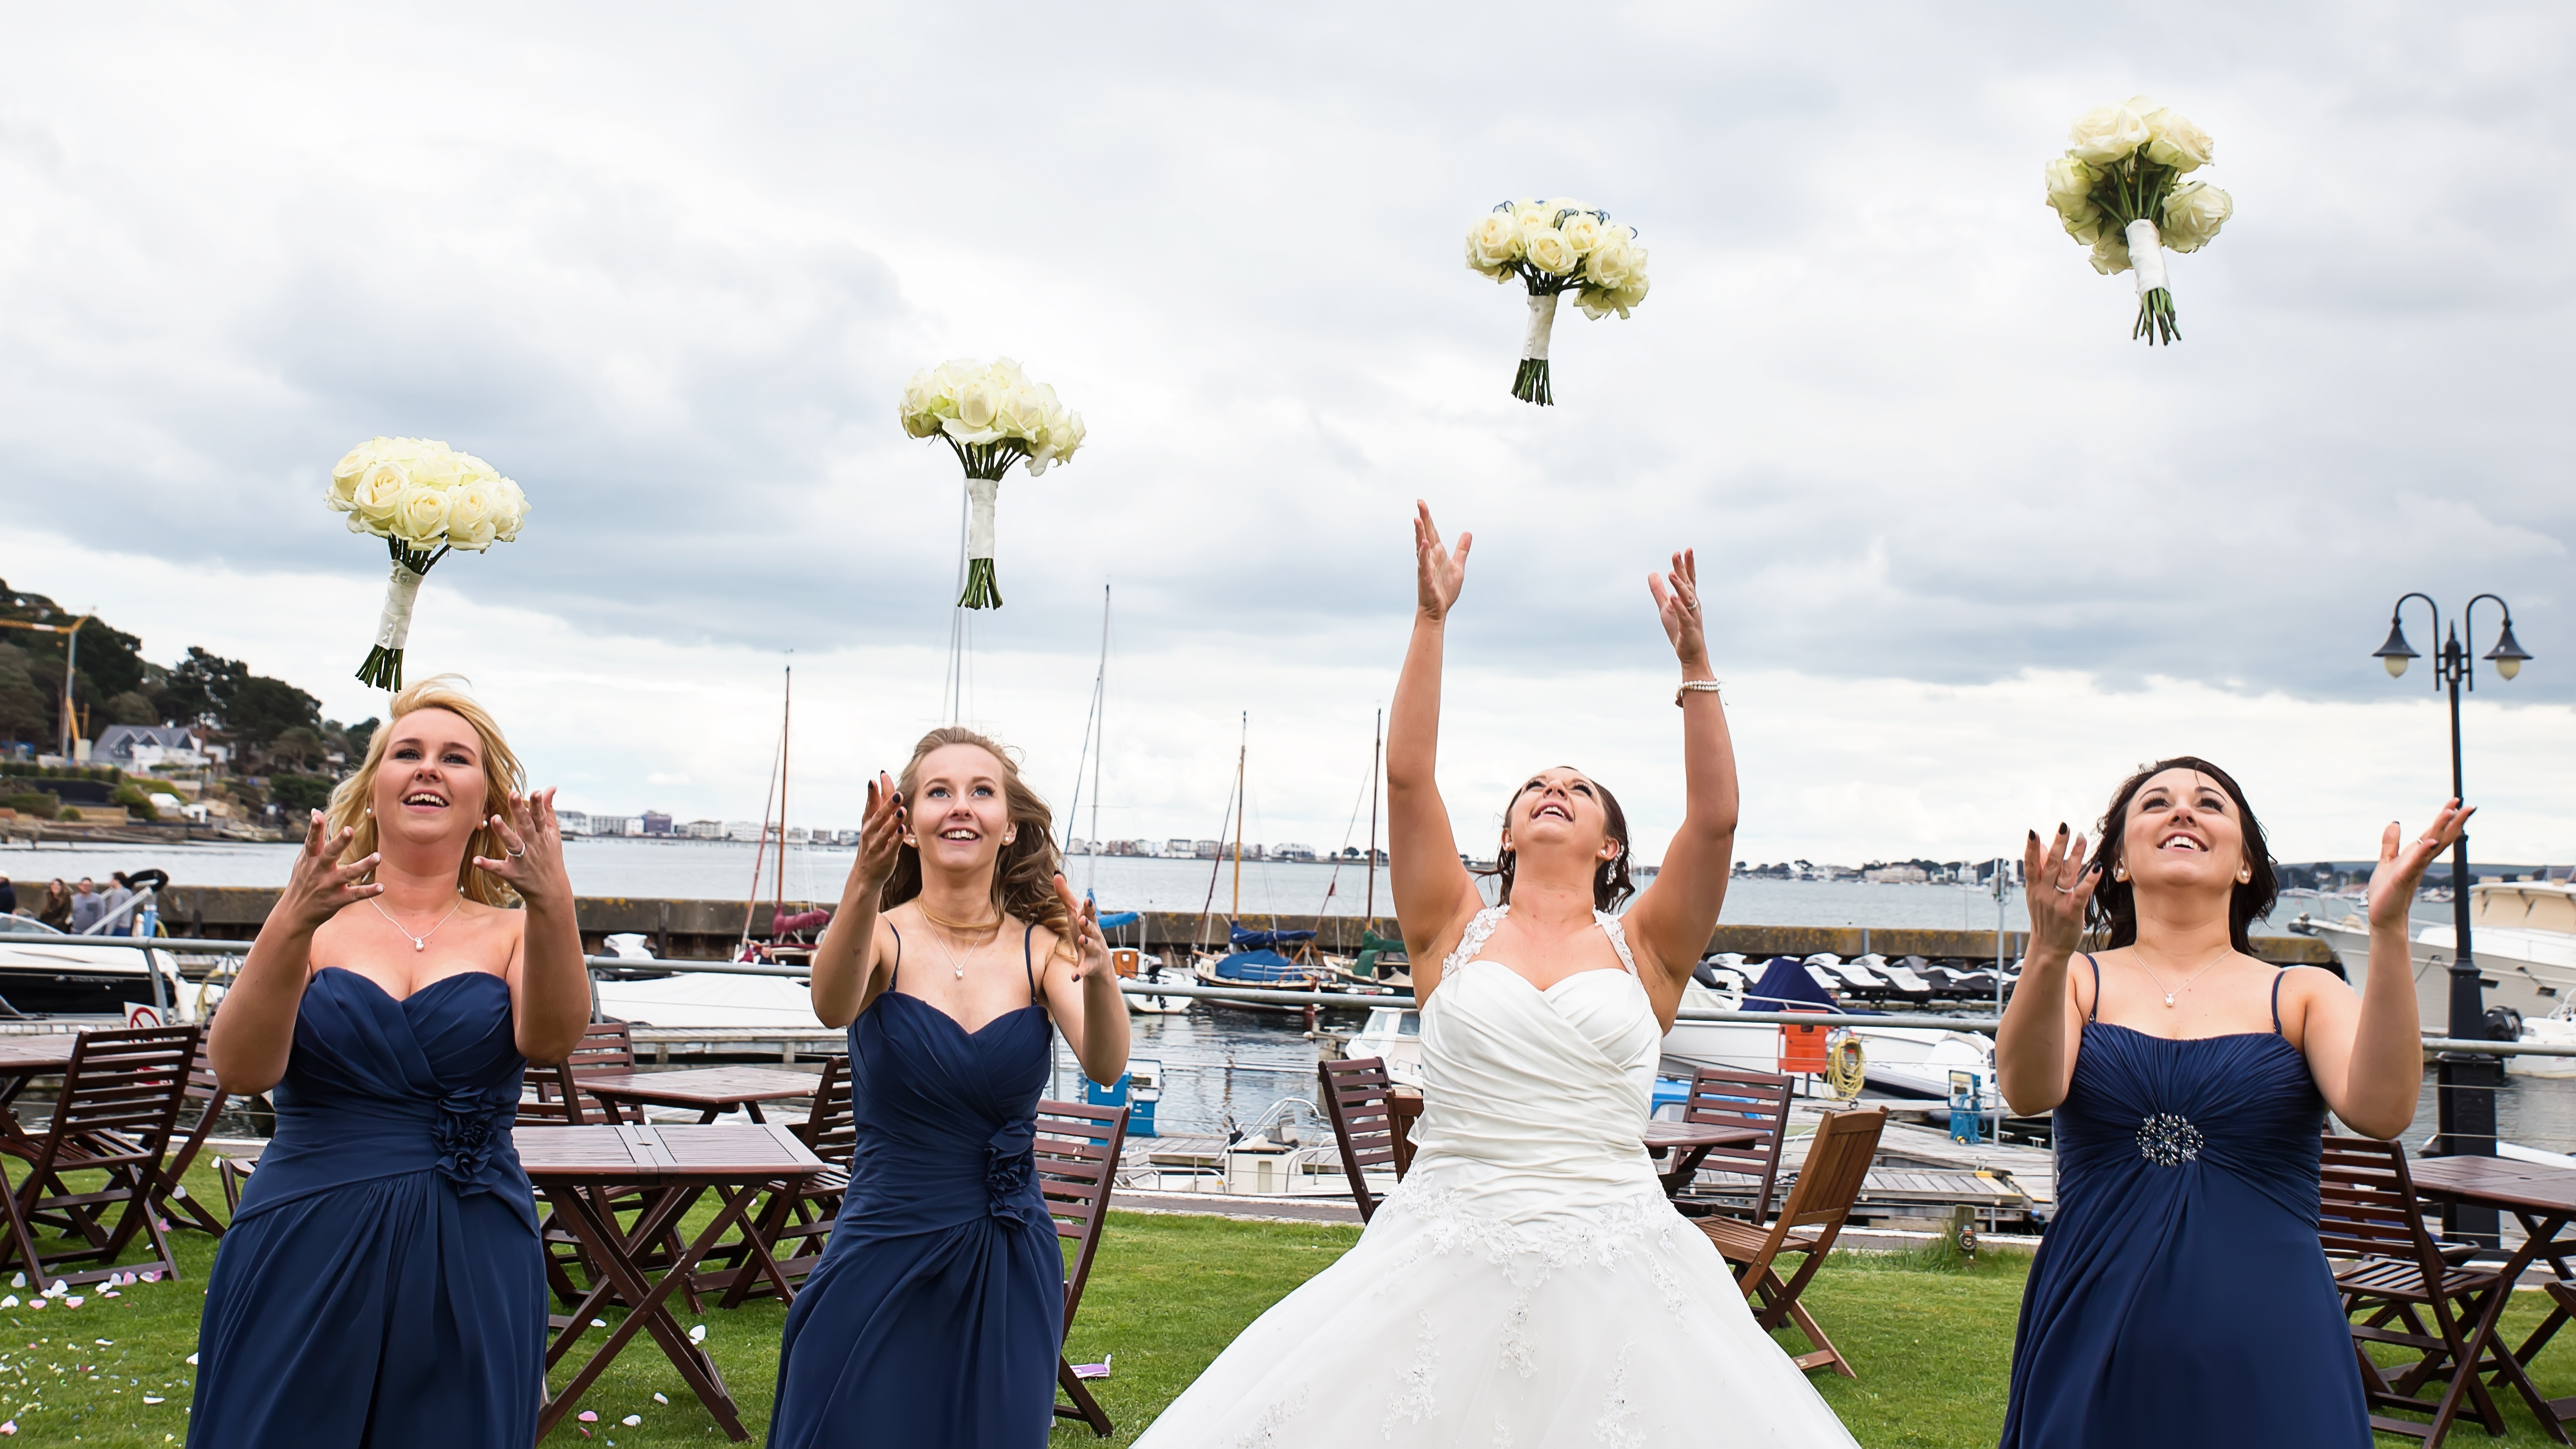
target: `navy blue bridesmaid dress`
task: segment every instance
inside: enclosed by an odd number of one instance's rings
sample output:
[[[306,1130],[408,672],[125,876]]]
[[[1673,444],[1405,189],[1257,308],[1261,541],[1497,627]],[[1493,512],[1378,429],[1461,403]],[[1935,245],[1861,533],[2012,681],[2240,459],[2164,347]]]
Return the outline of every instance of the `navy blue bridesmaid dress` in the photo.
[[[516,1051],[510,988],[500,976],[471,971],[436,980],[399,1002],[366,977],[338,967],[315,972],[301,1000],[287,1073],[273,1093],[277,1126],[217,1254],[204,1309],[189,1441],[193,1449],[450,1449],[468,1445],[520,1449],[533,1443],[543,1387],[547,1302],[534,1198],[510,1139],[525,1061]]]
[[[2303,1056],[2279,1032],[2277,977],[2273,986],[2273,1030],[2185,1040],[2164,1039],[2087,1018],[2068,1096],[2055,1112],[2059,1207],[2026,1284],[2001,1443],[2007,1449],[2166,1449],[2179,1445],[2262,1445],[2269,1449],[2368,1449],[2373,1441],[2352,1341],[2318,1236],[2321,1131],[2326,1111]]]
[[[900,936],[894,980],[848,1028],[856,1136],[848,1193],[823,1256],[787,1313],[770,1449],[895,1445],[967,1449],[1038,1449],[1052,1427],[1063,1313],[1063,1259],[1034,1171],[1034,1120],[1051,1068],[1051,1032],[1023,937],[1032,1001],[970,1033],[945,1012],[899,990]]]

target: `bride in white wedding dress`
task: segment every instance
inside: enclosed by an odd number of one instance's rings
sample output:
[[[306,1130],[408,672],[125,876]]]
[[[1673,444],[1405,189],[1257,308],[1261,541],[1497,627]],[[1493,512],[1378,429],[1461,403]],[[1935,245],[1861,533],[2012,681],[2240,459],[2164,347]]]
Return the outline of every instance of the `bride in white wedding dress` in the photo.
[[[1719,1251],[1667,1203],[1641,1142],[1663,1035],[1718,916],[1729,873],[1738,797],[1730,742],[1706,656],[1692,556],[1648,582],[1681,665],[1688,811],[1655,880],[1623,919],[1608,912],[1629,894],[1624,816],[1606,788],[1570,767],[1534,774],[1508,804],[1498,858],[1504,904],[1487,910],[1460,858],[1434,779],[1443,630],[1461,588],[1471,535],[1447,552],[1424,506],[1415,519],[1420,607],[1393,707],[1387,760],[1392,879],[1422,1011],[1425,1095],[1412,1168],[1350,1251],[1254,1322],[1139,1439],[1140,1449],[1392,1444],[1462,1449],[1550,1446],[1848,1446],[1854,1442],[1810,1384],[1755,1322]]]

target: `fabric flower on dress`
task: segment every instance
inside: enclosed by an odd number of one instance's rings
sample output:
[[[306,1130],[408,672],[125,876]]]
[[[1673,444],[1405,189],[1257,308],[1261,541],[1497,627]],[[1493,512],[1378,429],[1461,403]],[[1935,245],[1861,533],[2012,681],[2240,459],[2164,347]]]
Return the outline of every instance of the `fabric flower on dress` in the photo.
[[[502,1088],[457,1090],[442,1098],[431,1138],[439,1155],[436,1166],[440,1174],[463,1189],[465,1195],[492,1190],[482,1179],[493,1153],[515,1117],[517,1092],[514,1085],[505,1096]]]
[[[1042,1215],[1031,1188],[1035,1176],[1033,1124],[1015,1121],[996,1130],[988,1139],[985,1183],[991,1215],[1022,1227],[1033,1226]]]

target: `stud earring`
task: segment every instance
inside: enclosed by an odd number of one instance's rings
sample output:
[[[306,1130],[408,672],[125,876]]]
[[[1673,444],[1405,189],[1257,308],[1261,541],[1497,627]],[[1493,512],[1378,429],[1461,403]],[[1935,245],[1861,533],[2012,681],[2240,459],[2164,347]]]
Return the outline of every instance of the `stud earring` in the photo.
[[[909,835],[902,837],[902,843],[907,846],[917,848],[917,837]]]
[[[2128,874],[2124,864],[2114,866],[2111,874],[2114,881],[2125,883],[2128,879]]]
[[[2238,884],[2250,884],[2251,878],[2251,871],[2249,866],[2240,870],[2237,876]]]

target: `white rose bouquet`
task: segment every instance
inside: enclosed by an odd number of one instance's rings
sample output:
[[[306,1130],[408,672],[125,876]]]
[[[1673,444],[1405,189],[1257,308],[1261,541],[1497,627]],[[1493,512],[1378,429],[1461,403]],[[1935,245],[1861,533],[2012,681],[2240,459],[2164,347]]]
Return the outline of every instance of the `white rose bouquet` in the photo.
[[[1504,201],[1470,227],[1465,246],[1467,267],[1502,284],[1519,277],[1526,289],[1530,315],[1512,395],[1535,405],[1553,404],[1547,349],[1560,294],[1573,290],[1579,307],[1595,321],[1615,311],[1624,320],[1648,292],[1647,250],[1637,245],[1633,228],[1611,224],[1607,213],[1568,199]]]
[[[400,691],[409,622],[422,577],[451,549],[481,552],[494,543],[514,541],[531,506],[520,486],[480,459],[427,439],[377,437],[352,449],[333,468],[326,500],[332,510],[346,514],[349,531],[385,537],[392,560],[387,595],[374,646],[355,677],[389,691]]]
[[[2143,96],[2086,112],[2074,121],[2068,152],[2046,165],[2047,204],[2057,211],[2068,234],[2092,249],[2091,263],[2103,275],[2133,271],[2139,305],[2133,337],[2169,345],[2180,336],[2162,252],[2195,252],[2215,237],[2234,209],[2228,193],[2201,182],[2181,183],[2181,177],[2213,161],[2214,138],[2187,119]]]
[[[963,465],[971,504],[968,537],[968,574],[957,607],[976,609],[1001,607],[994,565],[994,509],[1000,480],[1014,463],[1025,460],[1030,476],[1041,476],[1051,463],[1069,462],[1087,435],[1081,417],[1065,409],[1051,385],[1031,382],[1014,359],[1002,358],[987,366],[970,359],[953,360],[915,374],[904,390],[898,413],[905,432],[915,438],[942,437]]]

